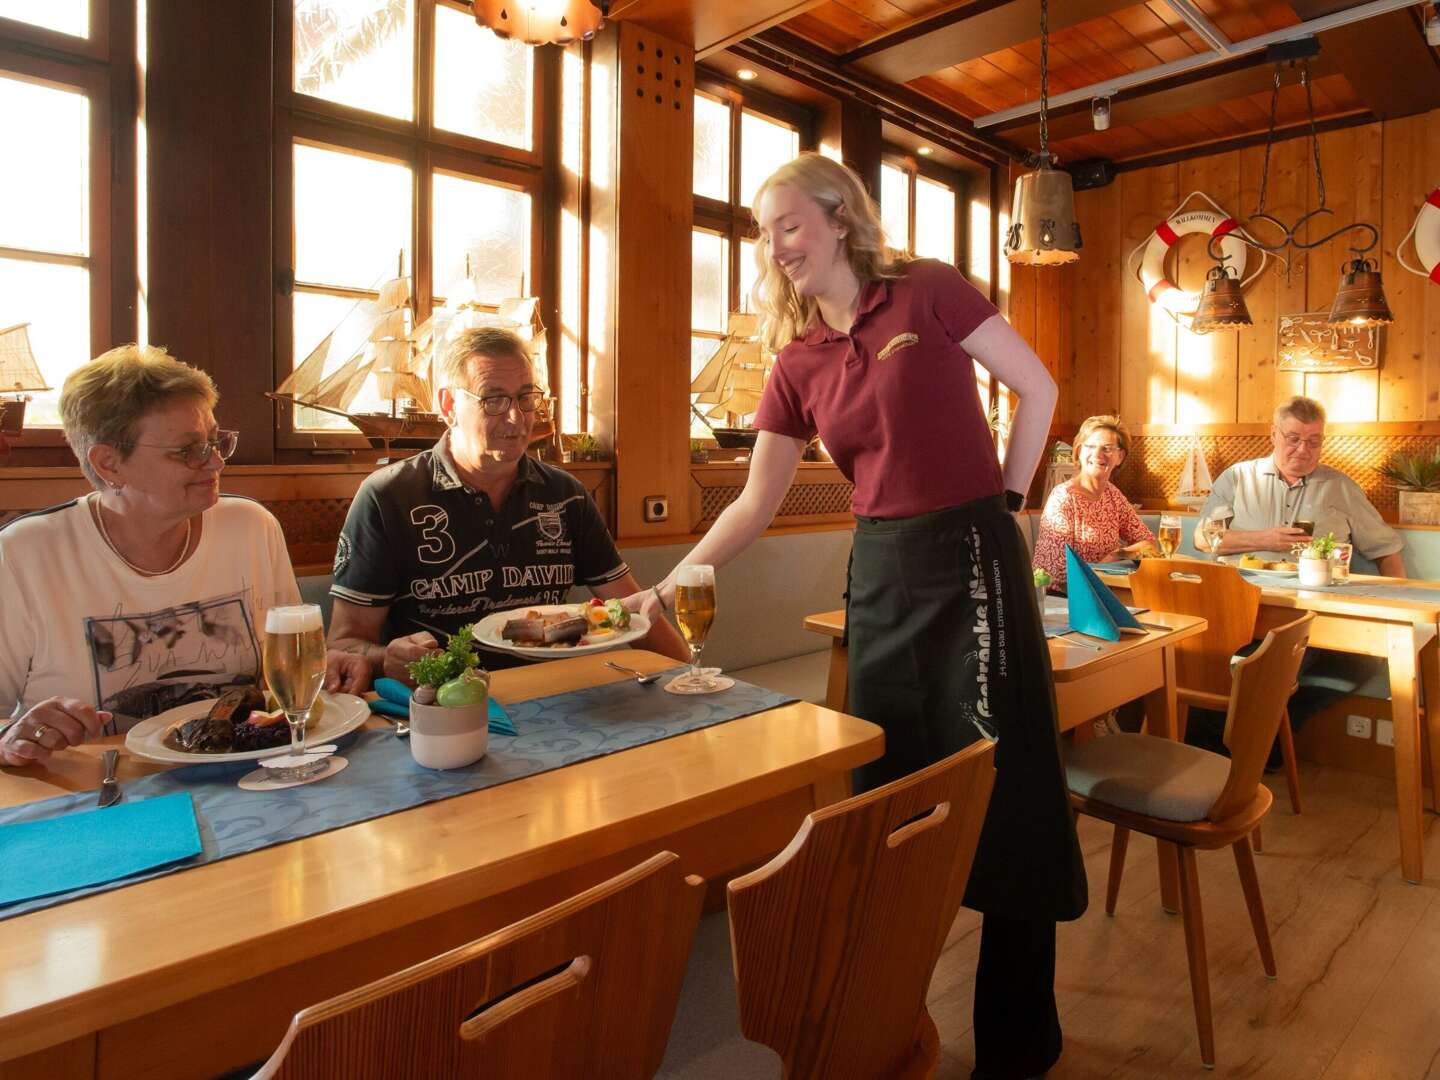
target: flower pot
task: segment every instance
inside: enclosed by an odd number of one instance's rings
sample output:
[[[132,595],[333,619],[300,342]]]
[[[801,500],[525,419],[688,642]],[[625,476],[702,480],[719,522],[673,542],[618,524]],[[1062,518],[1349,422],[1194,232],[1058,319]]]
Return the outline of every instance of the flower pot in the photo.
[[[709,462],[709,455],[707,450],[692,450],[690,454],[690,459],[692,464],[703,464]]]
[[[468,766],[483,757],[488,750],[489,728],[488,701],[457,707],[417,704],[412,700],[409,706],[410,726],[409,744],[414,760],[423,767],[435,769],[454,769]]]
[[[1435,525],[1440,524],[1440,492],[1418,491],[1401,488],[1397,490],[1399,518],[1400,524],[1420,524]]]
[[[1299,562],[1299,580],[1302,587],[1317,588],[1330,586],[1332,578],[1332,564],[1330,558],[1314,558],[1300,557]]]
[[[1045,613],[1046,607],[1046,600],[1049,586],[1036,585],[1035,592],[1038,609],[1042,617]]]

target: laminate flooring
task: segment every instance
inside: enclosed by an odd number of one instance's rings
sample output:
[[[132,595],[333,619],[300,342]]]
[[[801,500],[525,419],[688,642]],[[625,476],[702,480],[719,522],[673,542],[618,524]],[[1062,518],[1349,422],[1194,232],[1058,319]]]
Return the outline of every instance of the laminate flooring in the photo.
[[[1416,886],[1401,881],[1393,782],[1321,766],[1303,765],[1304,815],[1291,815],[1280,781],[1276,806],[1264,822],[1264,848],[1256,862],[1280,975],[1267,980],[1260,963],[1230,852],[1198,853],[1215,1026],[1216,1076],[1330,1080],[1440,1079],[1440,829],[1433,814],[1425,816],[1426,881]],[[1067,1048],[1049,1080],[1202,1077],[1180,918],[1160,911],[1154,842],[1133,836],[1115,918],[1104,915],[1103,897],[1111,843],[1110,826],[1082,816],[1079,828],[1090,882],[1091,908],[1082,919],[1059,926],[1056,991]],[[736,1030],[724,913],[705,921],[662,1076],[692,1079],[778,1076],[778,1061],[769,1051],[741,1039]],[[974,1058],[971,1031],[972,981],[979,940],[979,916],[962,908],[937,967],[928,1000],[942,1039],[941,1079],[968,1079]]]

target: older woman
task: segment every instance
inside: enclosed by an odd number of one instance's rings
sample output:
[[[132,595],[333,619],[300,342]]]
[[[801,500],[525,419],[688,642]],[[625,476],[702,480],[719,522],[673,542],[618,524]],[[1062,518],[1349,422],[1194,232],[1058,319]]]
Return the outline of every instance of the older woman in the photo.
[[[1114,473],[1127,457],[1130,442],[1127,428],[1117,416],[1105,415],[1086,418],[1072,444],[1079,471],[1073,479],[1053,489],[1044,508],[1033,558],[1034,565],[1049,572],[1057,588],[1065,585],[1065,544],[1069,544],[1081,558],[1089,562],[1135,557],[1156,544],[1154,538],[1120,490],[1111,482]]]
[[[60,402],[65,435],[95,493],[13,520],[0,531],[0,715],[11,720],[0,738],[0,765],[23,766],[103,734],[114,734],[175,705],[218,694],[227,685],[256,681],[262,666],[257,635],[269,607],[300,601],[281,529],[271,514],[252,500],[219,494],[219,474],[237,446],[237,432],[219,430],[212,411],[219,397],[209,376],[151,347],[124,346],[108,352],[67,377]],[[327,681],[332,688],[363,689],[366,676],[356,658],[333,653]]]

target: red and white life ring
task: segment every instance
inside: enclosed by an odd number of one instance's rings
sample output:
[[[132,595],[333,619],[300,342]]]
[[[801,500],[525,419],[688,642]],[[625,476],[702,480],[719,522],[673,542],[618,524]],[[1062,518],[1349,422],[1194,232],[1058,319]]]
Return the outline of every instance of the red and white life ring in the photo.
[[[1148,299],[1173,315],[1190,315],[1198,308],[1200,293],[1180,289],[1166,277],[1165,260],[1170,249],[1184,235],[1199,233],[1222,237],[1221,249],[1228,258],[1227,266],[1231,268],[1243,279],[1246,261],[1246,245],[1231,234],[1239,227],[1236,219],[1212,210],[1192,210],[1176,214],[1158,225],[1146,244],[1138,273]]]
[[[1416,254],[1423,268],[1423,272],[1408,265],[1397,248],[1397,256],[1405,268],[1428,278],[1436,284],[1440,284],[1440,187],[1429,193],[1421,207],[1410,233],[1413,237]]]

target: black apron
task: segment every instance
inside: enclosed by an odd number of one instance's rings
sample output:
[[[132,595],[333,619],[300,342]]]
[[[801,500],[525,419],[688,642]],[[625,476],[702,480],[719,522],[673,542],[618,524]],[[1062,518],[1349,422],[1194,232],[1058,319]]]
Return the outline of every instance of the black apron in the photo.
[[[885,729],[885,757],[856,771],[857,787],[866,791],[947,757],[989,733],[998,739],[995,753],[996,781],[963,903],[974,910],[1017,918],[1072,920],[1084,913],[1088,898],[1084,866],[1065,786],[1048,649],[1036,603],[1029,557],[1019,527],[998,496],[904,519],[857,518],[847,604],[850,711]]]

